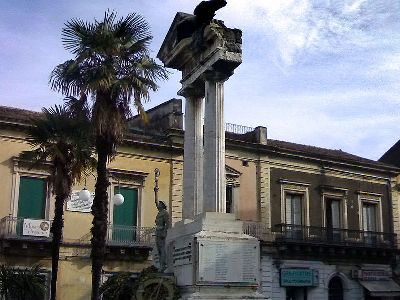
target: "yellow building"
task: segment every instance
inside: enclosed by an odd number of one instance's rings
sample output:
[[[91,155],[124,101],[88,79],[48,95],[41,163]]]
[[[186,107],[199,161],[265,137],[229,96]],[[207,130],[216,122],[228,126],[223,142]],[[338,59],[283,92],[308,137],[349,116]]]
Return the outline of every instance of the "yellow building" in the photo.
[[[154,202],[154,169],[159,168],[161,175],[159,179],[159,199],[165,199],[174,220],[180,218],[182,191],[182,148],[178,146],[165,134],[166,140],[133,131],[126,136],[125,143],[119,147],[117,156],[109,166],[111,185],[109,189],[109,195],[119,192],[125,196],[125,202],[120,206],[109,205],[109,231],[107,237],[107,254],[104,270],[105,274],[121,271],[139,272],[146,266],[150,265],[149,254],[152,243],[152,230],[156,213]],[[39,114],[33,112],[0,106],[0,176],[2,180],[0,199],[0,218],[1,250],[0,263],[20,267],[30,266],[39,264],[50,273],[51,267],[49,224],[53,217],[54,205],[54,198],[47,180],[49,174],[47,165],[32,168],[30,163],[17,158],[22,151],[31,149],[26,139],[26,130],[29,125],[29,119]],[[62,246],[60,252],[60,261],[58,283],[58,299],[89,299],[91,280],[90,249],[90,232],[92,217],[90,213],[90,203],[79,203],[74,196],[65,205],[64,217],[65,221]],[[86,177],[87,190],[94,191],[95,173]],[[182,128],[182,114],[175,114],[173,121],[176,126]],[[81,182],[72,188],[76,194],[85,187],[85,183]],[[178,104],[170,102],[163,106],[164,110],[175,109]],[[166,115],[175,113],[166,111]],[[172,134],[175,129],[169,128]]]

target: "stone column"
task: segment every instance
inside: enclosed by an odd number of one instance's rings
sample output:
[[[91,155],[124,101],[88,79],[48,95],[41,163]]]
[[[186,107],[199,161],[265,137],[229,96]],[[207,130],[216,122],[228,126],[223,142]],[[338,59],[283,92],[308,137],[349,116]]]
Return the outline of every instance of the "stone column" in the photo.
[[[203,206],[203,103],[204,91],[199,91],[186,89],[185,91],[181,93],[186,98],[185,107],[185,124],[184,147],[184,176],[183,185],[184,197],[182,213],[183,219],[192,219],[198,214],[202,212]]]
[[[217,72],[208,72],[205,75],[205,90],[206,94],[205,107],[204,142],[204,169],[203,192],[204,201],[203,212],[225,212],[226,208],[225,197],[226,192],[225,165],[225,144],[224,111],[224,81],[228,78]]]

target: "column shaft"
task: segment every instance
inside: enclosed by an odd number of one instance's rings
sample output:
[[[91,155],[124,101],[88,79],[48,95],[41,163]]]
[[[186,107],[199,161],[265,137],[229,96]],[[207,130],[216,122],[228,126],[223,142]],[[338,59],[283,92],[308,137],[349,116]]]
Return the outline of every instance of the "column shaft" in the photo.
[[[208,212],[225,212],[225,195],[226,191],[225,182],[225,141],[224,118],[224,82],[212,78],[206,80],[205,120],[204,129],[204,169],[203,192],[204,202],[203,211]]]
[[[187,97],[185,107],[185,125],[184,148],[184,157],[183,202],[182,215],[183,219],[193,219],[194,216],[202,212],[203,204],[203,119],[203,108],[202,110],[203,99],[198,97]]]

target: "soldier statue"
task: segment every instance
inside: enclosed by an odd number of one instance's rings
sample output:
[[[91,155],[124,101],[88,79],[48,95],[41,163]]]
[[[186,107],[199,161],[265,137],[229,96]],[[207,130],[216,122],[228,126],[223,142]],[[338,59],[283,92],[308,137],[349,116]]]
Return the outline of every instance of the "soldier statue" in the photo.
[[[156,245],[159,261],[159,271],[164,272],[166,268],[166,241],[167,231],[170,226],[170,222],[166,204],[162,201],[158,201],[158,179],[160,172],[157,168],[155,171],[155,186],[154,190],[155,194],[155,204],[158,210],[158,212],[155,221],[156,228],[155,232],[156,240]]]

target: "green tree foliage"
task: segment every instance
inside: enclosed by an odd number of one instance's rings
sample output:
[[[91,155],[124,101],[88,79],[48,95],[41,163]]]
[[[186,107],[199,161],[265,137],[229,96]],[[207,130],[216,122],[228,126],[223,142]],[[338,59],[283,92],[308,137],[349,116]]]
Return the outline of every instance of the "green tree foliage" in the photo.
[[[46,292],[46,279],[40,272],[40,267],[36,266],[31,268],[21,269],[16,269],[12,267],[4,265],[0,265],[0,293],[1,299],[10,300],[43,300]]]
[[[91,253],[92,263],[92,300],[100,299],[99,291],[101,274],[104,258],[107,227],[108,198],[107,189],[110,183],[107,174],[107,163],[115,156],[117,144],[121,142],[126,128],[127,119],[132,115],[131,105],[135,105],[139,112],[143,112],[142,102],[149,99],[149,92],[158,90],[157,81],[167,79],[168,74],[165,68],[157,64],[149,55],[148,47],[152,37],[149,30],[149,25],[140,15],[133,13],[123,18],[117,18],[117,13],[106,11],[103,19],[90,23],[80,19],[73,19],[67,22],[62,32],[62,40],[64,47],[73,54],[74,58],[55,67],[51,74],[50,81],[52,89],[61,92],[65,95],[78,97],[80,102],[87,103],[91,98],[91,107],[92,131],[95,137],[95,145],[98,156],[97,177],[94,202],[92,208],[93,219],[92,224],[92,249]]]

